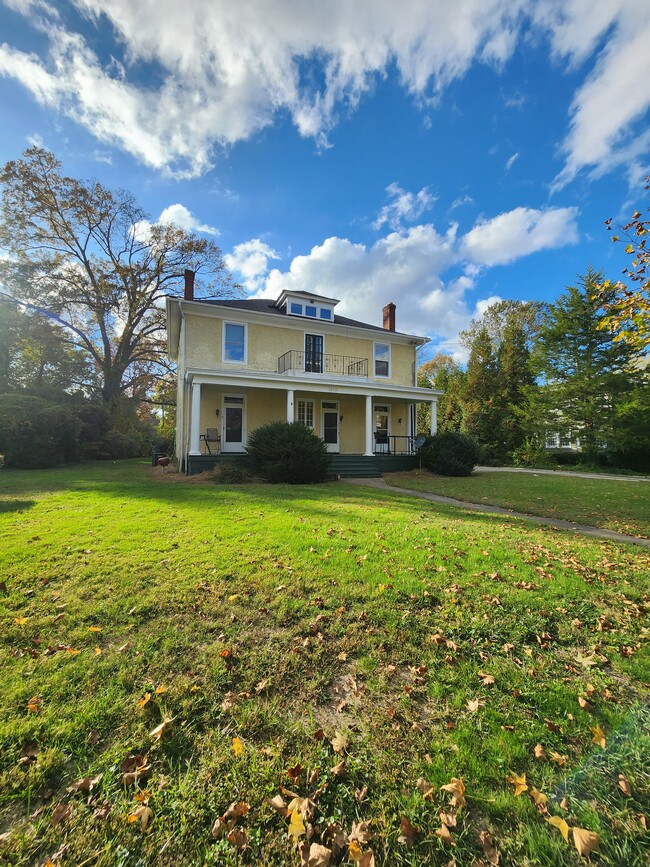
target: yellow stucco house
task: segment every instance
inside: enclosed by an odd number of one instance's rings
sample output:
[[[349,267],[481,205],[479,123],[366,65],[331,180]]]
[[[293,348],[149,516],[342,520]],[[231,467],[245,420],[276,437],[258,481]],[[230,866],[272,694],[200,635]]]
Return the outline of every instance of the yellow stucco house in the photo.
[[[218,300],[194,300],[192,272],[186,273],[185,297],[166,298],[168,355],[178,366],[176,453],[182,467],[189,472],[197,472],[244,451],[250,431],[272,421],[301,421],[325,441],[332,456],[331,472],[341,475],[376,475],[383,471],[415,466],[416,405],[423,400],[431,404],[431,432],[436,430],[436,402],[440,392],[417,387],[416,350],[428,339],[395,331],[395,304],[383,308],[383,327],[348,319],[336,314],[337,299],[301,292],[283,292],[278,299]]]

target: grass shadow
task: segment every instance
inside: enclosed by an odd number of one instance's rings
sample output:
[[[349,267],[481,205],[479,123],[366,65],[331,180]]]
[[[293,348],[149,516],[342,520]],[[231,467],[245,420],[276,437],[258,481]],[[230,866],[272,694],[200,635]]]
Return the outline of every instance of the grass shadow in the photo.
[[[36,500],[0,500],[0,514],[12,512],[21,512],[35,505]]]

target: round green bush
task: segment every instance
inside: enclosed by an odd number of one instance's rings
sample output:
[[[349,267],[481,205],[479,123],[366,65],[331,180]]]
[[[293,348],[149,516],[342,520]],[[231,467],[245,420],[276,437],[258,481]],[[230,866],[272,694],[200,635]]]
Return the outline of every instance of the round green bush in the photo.
[[[473,439],[461,433],[450,431],[446,431],[427,438],[421,448],[420,455],[422,466],[436,474],[450,476],[466,476],[470,475],[478,461],[479,453],[479,446]]]
[[[325,443],[308,428],[299,422],[275,422],[257,428],[250,436],[246,451],[249,467],[253,473],[272,483],[303,484],[324,481],[331,460]]]

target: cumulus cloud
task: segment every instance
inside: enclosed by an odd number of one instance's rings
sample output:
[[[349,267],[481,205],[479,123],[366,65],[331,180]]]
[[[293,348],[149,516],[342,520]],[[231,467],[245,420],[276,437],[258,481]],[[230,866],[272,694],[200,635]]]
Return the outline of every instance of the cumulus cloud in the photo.
[[[552,208],[540,210],[520,207],[511,211],[500,214],[492,219],[480,221],[462,239],[462,251],[469,260],[481,265],[489,266],[505,264],[540,250],[557,248],[578,242],[577,218],[578,212],[577,208]]]
[[[262,285],[265,280],[268,270],[269,260],[280,258],[279,254],[266,243],[257,238],[234,246],[233,253],[224,255],[224,260],[229,270],[241,275],[243,285],[251,292],[257,291]]]
[[[163,223],[172,224],[186,231],[216,236],[220,234],[218,229],[214,227],[200,222],[190,210],[180,203],[175,203],[165,208],[161,213],[157,221]]]
[[[385,223],[394,230],[398,230],[406,222],[415,222],[436,201],[436,197],[431,194],[427,187],[423,187],[417,194],[403,190],[395,181],[385,189],[391,200],[387,205],[383,206],[373,225],[374,229],[380,229]]]
[[[262,268],[262,256],[253,270],[257,297],[278,297],[283,290],[304,291],[343,299],[337,309],[339,314],[381,325],[381,309],[390,300],[397,304],[397,329],[409,333],[435,335],[439,346],[458,355],[457,335],[473,318],[482,315],[487,306],[501,299],[496,296],[475,299],[478,278],[485,268],[522,257],[534,252],[576,242],[576,210],[559,208],[544,210],[519,208],[478,224],[464,236],[459,236],[457,225],[453,223],[443,234],[430,224],[422,224],[386,234],[371,245],[356,243],[346,238],[330,237],[306,254],[294,257],[287,270],[273,269],[267,274]],[[247,261],[246,252],[236,248],[232,258]],[[253,252],[260,243],[258,239],[249,243]]]

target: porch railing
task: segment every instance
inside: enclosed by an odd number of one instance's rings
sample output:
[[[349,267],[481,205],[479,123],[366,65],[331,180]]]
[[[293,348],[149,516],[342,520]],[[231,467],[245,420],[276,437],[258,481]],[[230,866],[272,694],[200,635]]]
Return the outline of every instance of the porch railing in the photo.
[[[413,455],[416,453],[415,440],[415,436],[397,435],[388,435],[377,431],[374,435],[375,440],[374,453],[378,455]]]
[[[313,353],[297,350],[289,350],[278,358],[278,373],[284,373],[288,371],[295,371],[358,377],[368,377],[368,360],[364,358],[325,354],[314,352]]]

